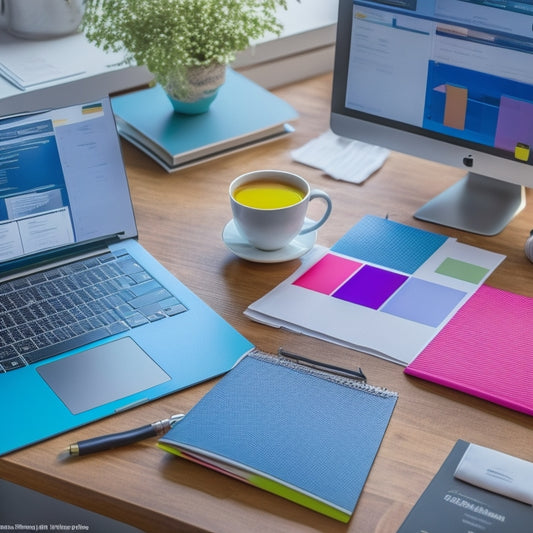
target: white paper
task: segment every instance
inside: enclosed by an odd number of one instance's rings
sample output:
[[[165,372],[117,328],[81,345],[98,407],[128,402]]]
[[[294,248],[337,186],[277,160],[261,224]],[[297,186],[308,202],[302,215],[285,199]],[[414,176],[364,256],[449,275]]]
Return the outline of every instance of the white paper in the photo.
[[[59,38],[40,41],[38,47],[33,40],[18,39],[0,31],[0,75],[21,90],[52,85],[60,80],[79,78],[84,75],[89,75],[117,68],[124,58],[123,54],[115,53],[107,53],[88,42],[84,35],[79,33]]]
[[[356,183],[361,183],[369,177],[383,165],[391,152],[387,149],[338,136],[330,130],[307,143],[303,146],[291,152],[293,160],[322,170],[335,179]]]

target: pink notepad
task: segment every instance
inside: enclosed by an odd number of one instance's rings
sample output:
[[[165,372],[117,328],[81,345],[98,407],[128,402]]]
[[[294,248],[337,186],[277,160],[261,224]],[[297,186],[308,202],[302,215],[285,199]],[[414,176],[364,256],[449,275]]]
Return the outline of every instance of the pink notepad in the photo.
[[[533,298],[527,297],[482,285],[423,351],[405,368],[405,373],[461,391],[533,416]]]

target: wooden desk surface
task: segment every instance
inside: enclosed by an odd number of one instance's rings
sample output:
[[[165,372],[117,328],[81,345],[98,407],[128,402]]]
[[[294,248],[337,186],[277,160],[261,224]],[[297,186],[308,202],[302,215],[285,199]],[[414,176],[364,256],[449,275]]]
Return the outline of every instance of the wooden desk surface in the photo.
[[[319,232],[318,243],[329,247],[365,214],[386,215],[399,222],[458,237],[460,241],[508,255],[487,283],[533,297],[533,266],[524,257],[523,246],[533,224],[533,210],[526,208],[499,236],[486,238],[423,223],[411,217],[416,208],[461,176],[461,171],[394,153],[382,169],[362,186],[334,181],[316,170],[291,162],[290,151],[328,129],[331,76],[327,75],[275,90],[301,113],[293,135],[269,145],[261,146],[170,175],[130,145],[123,143],[141,243],[178,277],[258,347],[274,353],[280,346],[338,365],[363,368],[370,382],[399,392],[399,401],[351,522],[346,526],[292,503],[196,465],[174,458],[155,447],[155,440],[66,462],[58,461],[57,454],[71,442],[108,432],[121,431],[190,409],[213,385],[212,381],[0,458],[0,476],[134,525],[149,532],[208,531],[235,533],[241,531],[305,531],[379,533],[395,532],[459,437],[533,461],[533,418],[446,388],[403,375],[402,367],[365,354],[254,323],[243,315],[244,308],[281,282],[298,267],[299,261],[270,265],[251,263],[234,257],[221,240],[222,229],[231,216],[226,190],[233,177],[249,170],[275,168],[295,171],[332,196],[334,207],[331,218]]]

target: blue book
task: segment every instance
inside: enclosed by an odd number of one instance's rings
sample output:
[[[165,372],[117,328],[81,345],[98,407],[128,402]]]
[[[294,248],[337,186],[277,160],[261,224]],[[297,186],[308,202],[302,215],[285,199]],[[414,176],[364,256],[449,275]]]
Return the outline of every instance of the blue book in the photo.
[[[363,377],[350,377],[345,370],[332,367],[325,369],[319,363],[263,353],[256,350],[244,358],[210,390],[190,412],[159,441],[159,447],[167,451],[275,494],[343,522],[348,522],[354,510],[383,438],[397,400],[397,393],[367,384]]]
[[[112,98],[112,105],[120,135],[150,156],[170,172],[187,166],[259,143],[274,140],[293,131],[288,121],[296,119],[299,115],[288,103],[244,76],[228,68],[224,85],[220,89],[208,112],[197,115],[176,114],[163,88],[159,85]]]

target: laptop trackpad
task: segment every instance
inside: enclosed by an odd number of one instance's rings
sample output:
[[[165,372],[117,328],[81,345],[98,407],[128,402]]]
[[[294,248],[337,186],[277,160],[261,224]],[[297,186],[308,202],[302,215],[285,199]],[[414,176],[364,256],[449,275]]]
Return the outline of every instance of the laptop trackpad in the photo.
[[[129,336],[119,339],[41,366],[36,370],[74,415],[142,391],[171,379]]]

